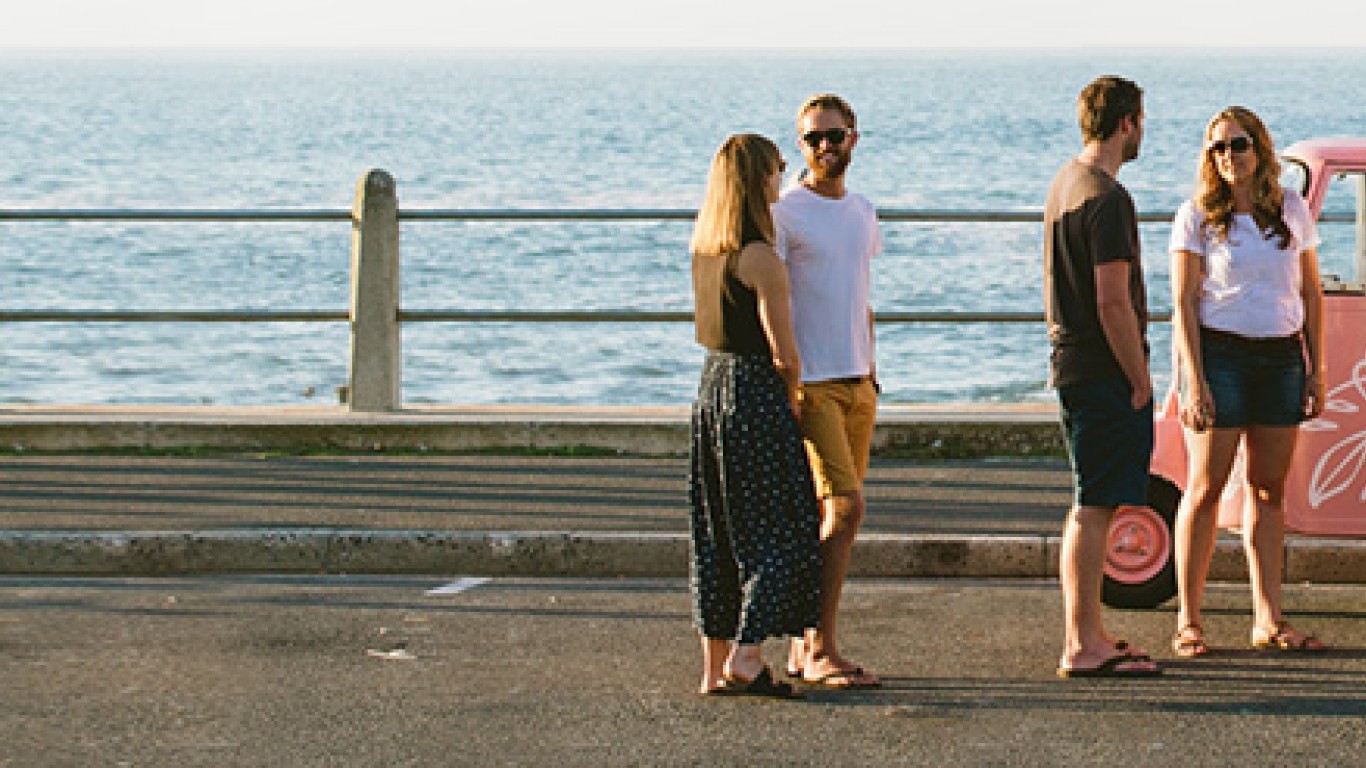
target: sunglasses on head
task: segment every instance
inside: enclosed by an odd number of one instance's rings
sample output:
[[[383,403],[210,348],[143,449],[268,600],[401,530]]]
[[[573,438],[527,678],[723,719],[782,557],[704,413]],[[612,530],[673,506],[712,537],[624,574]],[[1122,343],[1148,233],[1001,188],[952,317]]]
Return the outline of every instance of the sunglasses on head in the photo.
[[[1220,154],[1230,150],[1234,153],[1240,154],[1250,149],[1252,145],[1252,139],[1247,136],[1239,136],[1226,141],[1222,140],[1211,142],[1208,146],[1208,151],[1212,154]]]
[[[838,128],[836,129],[820,130],[807,132],[801,136],[802,141],[813,148],[819,147],[823,140],[827,142],[832,146],[840,146],[845,140],[850,133],[850,129],[844,128]]]

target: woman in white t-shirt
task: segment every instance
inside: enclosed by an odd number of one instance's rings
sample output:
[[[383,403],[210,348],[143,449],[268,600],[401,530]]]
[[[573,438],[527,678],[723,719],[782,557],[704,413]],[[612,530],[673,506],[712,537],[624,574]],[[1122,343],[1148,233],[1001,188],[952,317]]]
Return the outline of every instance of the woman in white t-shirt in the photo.
[[[1317,259],[1318,234],[1308,206],[1297,192],[1280,187],[1280,168],[1268,130],[1253,111],[1231,106],[1214,116],[1206,128],[1195,195],[1176,214],[1170,244],[1174,307],[1173,336],[1181,385],[1180,410],[1189,456],[1189,480],[1177,513],[1175,535],[1179,608],[1173,650],[1181,657],[1198,657],[1208,652],[1200,617],[1200,605],[1215,545],[1218,503],[1241,443],[1245,445],[1248,506],[1243,512],[1242,533],[1255,611],[1250,643],[1256,648],[1290,651],[1321,651],[1324,643],[1289,626],[1281,612],[1284,483],[1295,446],[1299,422],[1322,412],[1322,297]]]

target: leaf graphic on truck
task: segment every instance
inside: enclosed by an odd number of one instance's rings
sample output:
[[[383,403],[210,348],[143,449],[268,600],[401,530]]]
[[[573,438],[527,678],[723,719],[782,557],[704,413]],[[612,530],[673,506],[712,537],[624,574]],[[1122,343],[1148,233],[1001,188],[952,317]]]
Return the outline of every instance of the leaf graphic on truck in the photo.
[[[1366,469],[1366,429],[1338,442],[1325,451],[1316,464],[1309,483],[1308,495],[1311,506],[1317,509],[1325,502],[1351,489]],[[1346,397],[1354,394],[1361,403],[1366,404],[1366,358],[1356,364],[1348,380],[1328,392],[1323,416],[1304,425],[1307,431],[1336,431],[1339,424],[1329,419],[1328,414],[1355,414],[1361,412],[1361,406]],[[1366,500],[1366,488],[1362,489],[1361,499]]]

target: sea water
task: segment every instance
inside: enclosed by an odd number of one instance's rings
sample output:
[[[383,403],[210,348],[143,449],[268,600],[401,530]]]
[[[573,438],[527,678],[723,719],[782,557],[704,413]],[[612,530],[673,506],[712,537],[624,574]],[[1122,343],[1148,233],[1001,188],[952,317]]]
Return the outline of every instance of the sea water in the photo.
[[[848,183],[881,208],[1038,212],[1055,169],[1079,148],[1074,96],[1095,75],[1121,73],[1145,87],[1147,116],[1142,156],[1120,173],[1142,212],[1171,212],[1191,193],[1204,124],[1220,107],[1241,103],[1261,113],[1280,147],[1304,138],[1362,133],[1366,108],[1354,84],[1366,81],[1366,50],[1197,53],[1188,51],[1090,52],[616,52],[400,54],[278,53],[98,55],[70,53],[0,57],[0,207],[78,209],[350,209],[357,179],[369,168],[384,168],[396,178],[401,208],[696,208],[712,153],[729,132],[758,131],[776,139],[795,168],[794,109],[813,92],[837,91],[858,110],[860,135]],[[345,310],[349,299],[350,228],[346,223],[10,222],[0,222],[0,310]],[[288,404],[332,401],[347,378],[348,330],[344,323],[63,323],[0,323],[0,403]],[[402,303],[404,310],[689,310],[688,222],[403,222]],[[408,323],[403,330],[403,399],[409,403],[684,404],[691,399],[702,354],[687,323]],[[1041,312],[1041,232],[1038,223],[885,223],[885,251],[874,261],[873,306],[883,312]],[[878,329],[878,361],[887,403],[1045,401],[1047,344],[1041,324],[887,323]],[[1141,228],[1151,309],[1170,309],[1165,223]],[[1160,386],[1169,379],[1169,325],[1153,324],[1153,370]]]

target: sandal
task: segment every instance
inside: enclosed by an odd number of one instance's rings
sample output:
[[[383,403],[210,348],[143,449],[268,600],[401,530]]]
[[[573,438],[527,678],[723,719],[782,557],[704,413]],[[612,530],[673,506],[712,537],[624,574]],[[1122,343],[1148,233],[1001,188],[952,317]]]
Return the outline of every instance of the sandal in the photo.
[[[815,677],[806,677],[800,678],[804,684],[842,690],[850,690],[879,688],[883,685],[880,679],[863,671],[861,666],[857,672],[849,671],[835,671]]]
[[[1126,640],[1119,639],[1114,642],[1114,647],[1117,652],[1128,655],[1132,659],[1138,661],[1151,661],[1151,657],[1145,652],[1143,652],[1131,646]]]
[[[1160,676],[1162,672],[1161,667],[1149,659],[1141,659],[1121,653],[1092,668],[1058,667],[1056,674],[1062,678],[1144,678]]]
[[[1292,628],[1286,620],[1277,621],[1273,630],[1269,631],[1254,627],[1251,633],[1251,644],[1254,649],[1261,650],[1292,652],[1322,652],[1328,647],[1314,635],[1305,634]]]
[[[1197,658],[1205,655],[1210,651],[1204,639],[1203,630],[1200,625],[1192,623],[1181,626],[1174,635],[1172,641],[1173,652],[1180,658]]]
[[[768,667],[764,667],[753,679],[747,681],[740,678],[729,676],[725,678],[725,695],[732,696],[751,696],[781,699],[800,699],[805,698],[804,694],[789,683],[774,681],[771,671]]]

